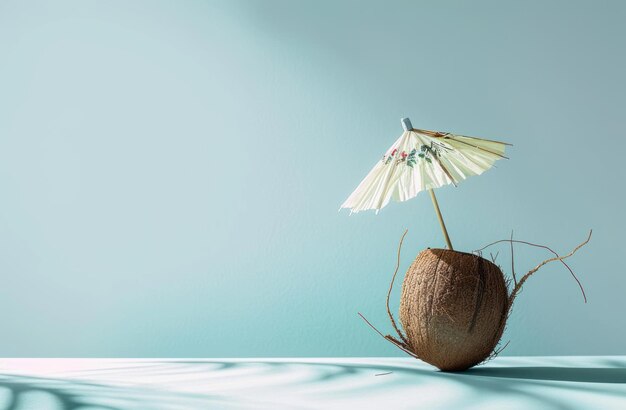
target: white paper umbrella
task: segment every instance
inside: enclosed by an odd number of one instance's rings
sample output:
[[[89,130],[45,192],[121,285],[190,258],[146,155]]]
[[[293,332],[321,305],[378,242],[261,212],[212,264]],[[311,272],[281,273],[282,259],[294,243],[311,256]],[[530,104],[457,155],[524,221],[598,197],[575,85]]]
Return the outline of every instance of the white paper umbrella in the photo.
[[[478,138],[413,128],[408,117],[401,120],[404,130],[403,134],[389,149],[343,204],[340,208],[349,208],[353,214],[365,210],[379,210],[388,204],[390,200],[405,201],[416,196],[420,191],[428,190],[432,200],[449,249],[453,249],[433,189],[450,184],[456,184],[470,176],[481,174],[492,166],[499,159],[504,157],[506,143]]]

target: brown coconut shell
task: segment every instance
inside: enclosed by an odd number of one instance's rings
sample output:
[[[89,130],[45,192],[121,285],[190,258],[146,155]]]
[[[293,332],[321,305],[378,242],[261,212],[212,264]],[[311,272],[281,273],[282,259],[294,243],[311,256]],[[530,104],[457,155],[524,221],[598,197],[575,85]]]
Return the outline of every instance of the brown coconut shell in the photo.
[[[406,342],[409,350],[422,360],[435,366],[444,371],[461,371],[480,363],[492,354],[502,334],[508,313],[508,292],[503,273],[495,264],[477,255],[444,249],[426,249],[418,255],[406,273],[402,289],[400,308],[400,320],[406,333]]]

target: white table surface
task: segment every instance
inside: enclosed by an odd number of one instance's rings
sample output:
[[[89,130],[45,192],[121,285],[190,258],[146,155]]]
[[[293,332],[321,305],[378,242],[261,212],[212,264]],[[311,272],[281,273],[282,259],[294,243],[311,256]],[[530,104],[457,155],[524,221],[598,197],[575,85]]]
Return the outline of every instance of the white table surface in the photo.
[[[443,373],[414,359],[406,358],[228,359],[0,359],[0,410],[31,410],[66,409],[72,410],[155,409],[246,409],[250,408],[283,409],[511,409],[626,409],[626,356],[604,356],[600,357],[502,357],[464,373]]]

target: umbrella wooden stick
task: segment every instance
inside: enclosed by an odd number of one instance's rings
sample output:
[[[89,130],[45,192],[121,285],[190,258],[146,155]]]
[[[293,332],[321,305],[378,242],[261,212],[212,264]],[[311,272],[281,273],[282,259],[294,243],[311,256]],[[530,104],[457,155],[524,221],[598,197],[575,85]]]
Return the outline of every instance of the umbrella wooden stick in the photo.
[[[437,200],[433,189],[428,189],[431,198],[442,230],[448,247],[450,250],[454,250],[450,240],[444,221],[440,210],[439,205]]]
[[[432,200],[437,216],[445,238],[447,245],[450,250],[454,250],[450,240],[437,200],[433,189],[429,189],[430,196]],[[409,132],[413,130],[412,124],[409,118],[402,118],[401,123],[404,130]]]

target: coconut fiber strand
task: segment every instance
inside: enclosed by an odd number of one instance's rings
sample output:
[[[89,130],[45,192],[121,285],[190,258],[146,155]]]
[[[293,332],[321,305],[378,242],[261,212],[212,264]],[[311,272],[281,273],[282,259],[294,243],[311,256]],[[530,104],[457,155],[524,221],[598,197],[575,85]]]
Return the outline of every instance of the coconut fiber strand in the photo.
[[[400,307],[400,320],[405,330],[408,348],[420,359],[445,371],[459,371],[472,367],[489,357],[494,350],[501,336],[508,313],[508,293],[503,274],[499,267],[484,258],[471,254],[443,249],[426,249],[418,255],[408,270],[403,283]]]

